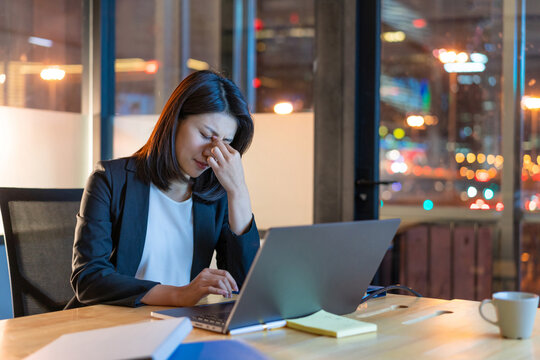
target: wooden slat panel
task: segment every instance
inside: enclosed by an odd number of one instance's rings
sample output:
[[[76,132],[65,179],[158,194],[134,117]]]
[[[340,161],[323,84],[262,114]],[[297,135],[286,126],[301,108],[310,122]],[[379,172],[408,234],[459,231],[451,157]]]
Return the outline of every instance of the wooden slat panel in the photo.
[[[476,273],[476,282],[477,286],[476,291],[476,300],[483,300],[481,299],[491,298],[492,288],[492,228],[487,226],[478,228],[478,246]]]
[[[473,300],[475,296],[475,278],[474,274],[475,262],[475,240],[474,227],[470,226],[455,227],[453,242],[453,260],[452,283],[453,292],[452,297],[458,299],[462,299]]]
[[[404,262],[406,278],[403,279],[402,284],[414,289],[422,294],[426,294],[428,290],[428,283],[427,279],[428,267],[428,226],[416,226],[416,227],[409,229],[406,233],[402,244],[405,256],[405,264]]]
[[[429,291],[426,296],[437,298],[451,299],[451,236],[449,226],[432,226],[430,230],[431,235],[430,240],[429,265]]]

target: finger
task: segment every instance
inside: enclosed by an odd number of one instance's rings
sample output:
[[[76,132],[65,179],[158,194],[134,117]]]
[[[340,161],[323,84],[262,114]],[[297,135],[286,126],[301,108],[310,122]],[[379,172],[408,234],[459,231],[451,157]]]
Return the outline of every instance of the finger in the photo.
[[[236,282],[232,276],[228,271],[220,269],[209,269],[212,273],[226,277],[231,285],[231,287],[234,291],[238,291],[238,287]]]
[[[219,166],[219,164],[214,157],[210,156],[208,157],[207,158],[207,162],[212,169],[217,169]]]
[[[203,284],[207,284],[207,285],[216,287],[226,291],[227,295],[231,295],[233,290],[232,285],[227,277],[220,271],[212,271],[211,269],[207,269],[210,271],[205,272],[205,276],[202,278]]]
[[[219,148],[226,158],[228,158],[228,156],[232,155],[232,153],[229,149],[228,144],[226,143],[222,140],[218,139],[218,140],[214,142],[216,146],[220,147]]]
[[[223,162],[226,160],[224,155],[219,146],[215,146],[211,148],[211,152],[212,156],[216,159],[217,162]]]
[[[233,277],[229,274],[231,273],[226,272],[226,277],[231,285],[231,287],[233,291],[239,291],[237,284]]]
[[[233,288],[232,290],[231,285],[226,277],[221,277],[219,280],[219,287],[226,290],[228,296],[231,296],[232,294]]]
[[[222,144],[216,146],[211,149],[211,153],[214,155],[215,159],[219,162],[224,162],[228,160],[231,154],[230,155],[224,146],[222,150],[223,143],[220,143]]]
[[[205,290],[207,294],[212,294],[221,295],[227,297],[228,293],[224,290],[223,289],[212,286],[208,286]]]
[[[219,290],[217,292],[213,292],[224,296],[227,297],[231,297],[232,295],[232,291],[228,285],[227,286],[227,282],[226,278],[218,275],[212,275],[212,277],[208,279],[209,280],[205,282],[205,288],[208,287],[214,288]]]
[[[238,151],[229,144],[228,143],[224,143],[224,144],[229,152],[232,154],[236,154]]]

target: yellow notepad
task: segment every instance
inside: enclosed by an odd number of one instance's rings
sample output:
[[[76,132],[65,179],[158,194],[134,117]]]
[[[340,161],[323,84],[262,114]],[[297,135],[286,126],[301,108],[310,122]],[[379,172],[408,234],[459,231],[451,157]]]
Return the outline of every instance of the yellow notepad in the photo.
[[[377,325],[372,323],[365,322],[337,315],[321,310],[320,311],[305,317],[289,320],[287,320],[287,327],[317,334],[336,337],[338,338],[370,332],[377,331]]]

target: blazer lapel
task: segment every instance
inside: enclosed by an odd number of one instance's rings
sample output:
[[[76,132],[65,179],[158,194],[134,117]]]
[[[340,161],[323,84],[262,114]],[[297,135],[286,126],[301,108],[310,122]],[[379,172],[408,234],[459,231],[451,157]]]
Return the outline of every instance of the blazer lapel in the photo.
[[[123,214],[121,222],[121,230],[119,236],[117,266],[117,270],[121,273],[133,276],[136,274],[143,252],[147,228],[147,223],[149,207],[149,193],[150,187],[137,178],[135,172],[136,169],[134,159],[130,159],[126,166],[126,182],[124,198]]]
[[[193,280],[204,268],[208,267],[213,256],[216,230],[215,217],[215,206],[203,203],[195,197],[193,199],[193,217],[194,239],[193,256],[191,272],[191,279]]]

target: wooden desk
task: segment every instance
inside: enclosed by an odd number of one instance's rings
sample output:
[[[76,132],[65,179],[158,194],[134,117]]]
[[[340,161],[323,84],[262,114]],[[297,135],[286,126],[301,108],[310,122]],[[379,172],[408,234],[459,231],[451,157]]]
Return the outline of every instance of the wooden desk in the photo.
[[[482,320],[478,313],[478,302],[459,300],[451,301],[395,295],[389,295],[384,298],[374,299],[361,306],[350,317],[376,323],[378,327],[378,332],[339,339],[313,335],[286,328],[233,336],[247,342],[272,358],[281,359],[366,358],[412,358],[523,359],[540,358],[540,320],[536,321],[532,337],[527,340],[510,340],[500,338],[496,327]],[[152,306],[136,308],[127,308],[103,305],[98,305],[84,308],[57,312],[0,321],[0,359],[15,359],[24,357],[63,334],[73,332],[144,321],[161,321],[150,317],[150,311],[165,308]],[[195,328],[186,338],[186,342],[221,339],[230,337]],[[207,302],[215,302],[217,298],[210,298]]]

